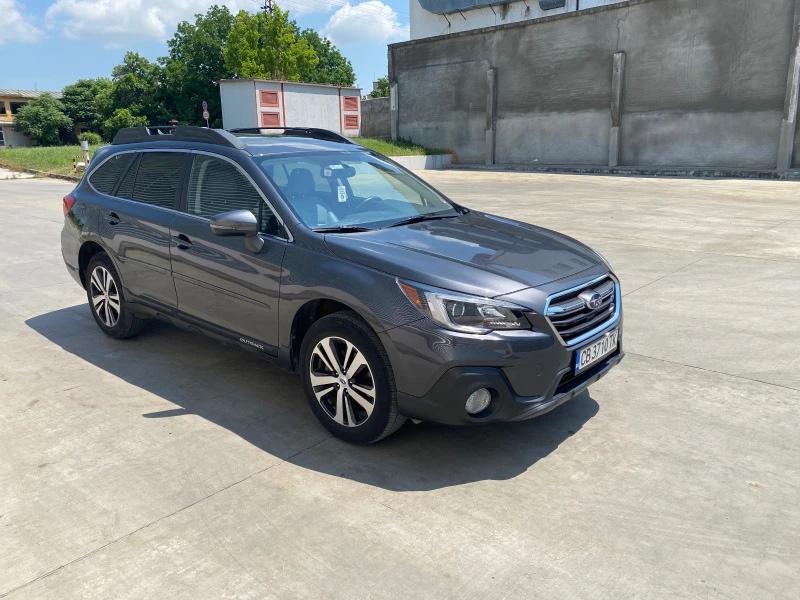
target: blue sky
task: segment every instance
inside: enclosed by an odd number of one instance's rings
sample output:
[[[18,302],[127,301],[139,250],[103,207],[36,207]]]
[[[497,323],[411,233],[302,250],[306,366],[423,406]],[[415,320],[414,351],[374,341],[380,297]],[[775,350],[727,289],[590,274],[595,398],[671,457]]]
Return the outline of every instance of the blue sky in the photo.
[[[80,78],[108,76],[127,50],[135,51],[152,60],[167,54],[166,40],[174,33],[175,25],[182,20],[193,20],[194,13],[203,12],[212,4],[224,4],[235,10],[257,10],[260,0],[219,0],[215,2],[203,0],[0,0],[0,13],[3,21],[0,29],[0,88],[58,90]],[[357,83],[366,93],[370,91],[373,79],[385,75],[387,67],[386,44],[408,39],[409,9],[408,0],[283,0],[279,5],[288,10],[302,28],[311,27],[330,38],[351,62],[356,72]]]

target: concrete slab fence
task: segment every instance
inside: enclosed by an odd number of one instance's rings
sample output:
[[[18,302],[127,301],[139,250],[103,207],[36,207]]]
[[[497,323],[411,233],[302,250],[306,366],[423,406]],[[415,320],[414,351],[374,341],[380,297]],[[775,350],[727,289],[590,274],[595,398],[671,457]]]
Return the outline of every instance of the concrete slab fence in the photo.
[[[800,167],[800,158],[795,151],[800,65],[798,23],[800,0],[632,0],[628,2],[534,20],[391,45],[389,49],[389,133],[393,139],[406,138],[429,147],[451,149],[457,162],[491,164],[729,167],[759,169]]]

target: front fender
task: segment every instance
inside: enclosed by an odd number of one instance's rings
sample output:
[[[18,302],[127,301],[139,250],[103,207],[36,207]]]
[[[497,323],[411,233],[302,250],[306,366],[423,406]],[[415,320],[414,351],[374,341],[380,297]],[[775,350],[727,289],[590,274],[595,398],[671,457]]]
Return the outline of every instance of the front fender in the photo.
[[[281,351],[287,356],[290,350],[292,327],[295,315],[308,301],[324,299],[336,301],[349,307],[361,316],[377,333],[421,319],[422,315],[407,299],[396,284],[394,276],[310,248],[289,244],[287,248],[283,263],[279,308],[279,342]]]

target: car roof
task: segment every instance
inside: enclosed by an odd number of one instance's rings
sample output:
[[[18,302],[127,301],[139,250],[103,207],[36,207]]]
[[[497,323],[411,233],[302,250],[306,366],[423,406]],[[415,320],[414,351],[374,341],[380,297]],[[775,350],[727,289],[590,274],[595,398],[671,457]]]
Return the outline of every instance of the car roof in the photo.
[[[247,151],[254,156],[269,155],[276,155],[303,152],[364,152],[365,148],[357,144],[323,140],[309,137],[274,135],[266,135],[262,136],[237,136],[245,145]]]
[[[323,129],[309,127],[261,128],[251,128],[224,130],[187,126],[173,127],[148,126],[144,127],[121,128],[116,135],[110,146],[120,148],[178,148],[182,147],[195,148],[237,150],[244,151],[256,156],[314,152],[363,152],[367,150],[339,133]]]

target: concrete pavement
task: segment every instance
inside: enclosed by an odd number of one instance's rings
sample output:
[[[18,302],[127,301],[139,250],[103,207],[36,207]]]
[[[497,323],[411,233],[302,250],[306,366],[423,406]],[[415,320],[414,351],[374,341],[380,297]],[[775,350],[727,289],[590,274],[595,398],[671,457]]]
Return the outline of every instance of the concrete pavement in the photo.
[[[67,274],[60,258],[61,199],[71,185],[44,180],[0,181],[0,200],[4,213],[0,253],[0,597],[13,599],[114,598],[478,598],[793,598],[800,583],[800,509],[798,505],[800,438],[800,184],[791,182],[671,180],[453,171],[424,173],[424,177],[465,205],[557,229],[592,244],[616,266],[625,292],[625,362],[583,395],[536,421],[471,429],[411,424],[377,446],[353,447],[331,438],[310,413],[297,380],[235,348],[156,323],[134,340],[105,339],[91,319],[84,295]]]

